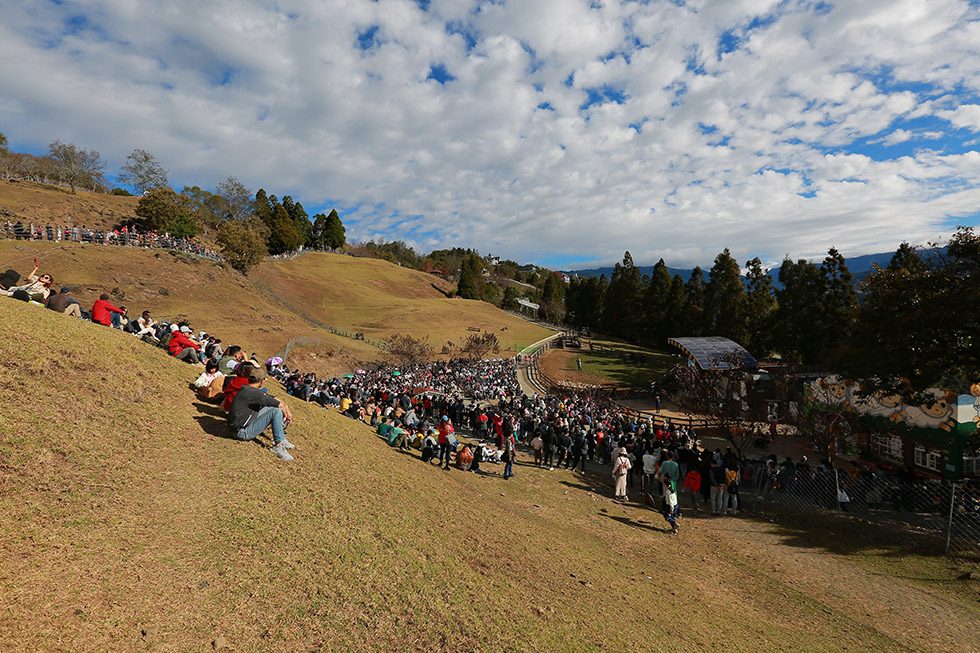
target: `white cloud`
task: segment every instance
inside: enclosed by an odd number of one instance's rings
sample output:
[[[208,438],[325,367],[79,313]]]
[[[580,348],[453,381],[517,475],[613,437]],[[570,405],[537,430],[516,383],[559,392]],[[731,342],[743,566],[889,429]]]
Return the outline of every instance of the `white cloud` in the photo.
[[[980,132],[980,105],[974,104],[968,104],[957,107],[955,110],[945,111],[941,111],[936,114],[947,120],[955,127],[969,129],[975,132]]]
[[[980,90],[980,25],[977,7],[964,0],[864,0],[821,9],[815,3],[762,0],[633,3],[617,0],[526,0],[497,3],[432,0],[424,13],[413,0],[348,1],[281,0],[277,3],[175,0],[165,5],[114,0],[56,5],[17,0],[0,5],[0,57],[15,64],[0,67],[0,126],[14,144],[41,150],[56,137],[98,149],[116,166],[136,146],[155,153],[178,184],[212,185],[228,175],[302,201],[308,210],[330,205],[350,209],[348,235],[406,240],[425,249],[463,244],[521,260],[618,260],[627,248],[644,264],[664,256],[672,266],[707,264],[726,246],[739,258],[819,255],[832,245],[855,254],[936,237],[977,206],[977,163],[957,129],[980,130],[980,106],[969,103]],[[882,147],[910,141],[930,141],[929,148],[892,160]],[[453,78],[443,85],[428,76],[439,65]],[[374,28],[373,46],[362,52],[356,41]]]

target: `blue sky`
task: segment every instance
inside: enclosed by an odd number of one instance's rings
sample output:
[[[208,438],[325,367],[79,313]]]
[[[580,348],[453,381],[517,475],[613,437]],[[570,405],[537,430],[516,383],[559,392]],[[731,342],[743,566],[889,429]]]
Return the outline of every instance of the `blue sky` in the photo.
[[[301,201],[310,213],[336,208],[343,214],[350,238],[403,240],[423,251],[455,245],[554,267],[591,267],[619,260],[627,249],[639,265],[665,258],[672,267],[706,266],[726,246],[742,261],[757,255],[775,266],[781,258],[821,256],[831,245],[851,255],[891,250],[904,240],[919,243],[943,239],[958,224],[976,224],[980,198],[980,9],[968,0],[869,0],[838,2],[803,0],[656,1],[536,0],[411,0],[133,3],[127,0],[11,0],[0,5],[0,129],[15,149],[41,153],[54,138],[99,150],[114,173],[134,148],[147,149],[169,169],[172,185],[212,186],[228,177]]]

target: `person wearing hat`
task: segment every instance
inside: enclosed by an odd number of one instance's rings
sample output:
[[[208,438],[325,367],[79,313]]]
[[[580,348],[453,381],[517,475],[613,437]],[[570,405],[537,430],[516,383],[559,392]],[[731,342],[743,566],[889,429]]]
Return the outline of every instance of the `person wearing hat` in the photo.
[[[295,447],[286,439],[285,428],[292,420],[292,414],[287,404],[262,390],[266,377],[265,371],[260,367],[254,367],[249,371],[247,384],[239,390],[231,404],[228,416],[228,423],[236,439],[244,441],[251,441],[271,426],[273,438],[273,445],[270,449],[282,460],[290,461],[294,458],[287,450]]]
[[[199,362],[198,357],[198,352],[199,346],[187,337],[183,327],[173,331],[173,335],[168,344],[168,348],[170,355],[180,360],[193,364]]]
[[[59,293],[50,296],[46,304],[46,308],[65,314],[80,318],[82,317],[80,305],[78,301],[71,297],[69,287],[62,287]]]
[[[450,449],[453,438],[454,428],[448,415],[443,415],[440,421],[438,428],[439,459],[439,463],[447,471],[450,467]]]

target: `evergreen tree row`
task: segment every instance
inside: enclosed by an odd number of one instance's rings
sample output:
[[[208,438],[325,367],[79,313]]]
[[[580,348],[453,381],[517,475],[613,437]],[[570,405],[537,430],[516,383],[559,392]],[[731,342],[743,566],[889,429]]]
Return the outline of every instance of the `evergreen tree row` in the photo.
[[[764,357],[777,353],[808,365],[826,360],[827,354],[848,332],[858,297],[844,258],[836,249],[831,249],[821,265],[804,260],[784,260],[778,272],[779,288],[774,288],[770,274],[757,257],[745,263],[745,276],[738,263],[726,249],[716,257],[706,279],[702,269],[697,266],[686,281],[678,274],[671,276],[662,258],[649,276],[641,274],[628,251],[615,267],[610,280],[604,276],[573,280],[566,290],[565,307],[566,323],[648,346],[664,346],[669,338],[688,336],[723,336],[740,343],[757,356]]]

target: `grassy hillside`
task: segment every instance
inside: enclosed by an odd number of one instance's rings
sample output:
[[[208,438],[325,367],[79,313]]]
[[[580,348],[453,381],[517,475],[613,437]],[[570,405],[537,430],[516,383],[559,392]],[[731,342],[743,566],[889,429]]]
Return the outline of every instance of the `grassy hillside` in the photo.
[[[57,288],[66,283],[85,307],[90,307],[101,292],[111,292],[114,304],[128,307],[132,316],[149,309],[156,317],[188,317],[194,327],[218,334],[226,344],[240,343],[264,357],[280,351],[293,336],[306,336],[319,340],[322,346],[316,349],[320,365],[303,367],[331,373],[349,371],[356,361],[375,361],[384,354],[368,343],[334,335],[305,321],[305,312],[327,324],[378,338],[397,332],[428,338],[437,350],[444,341],[465,336],[470,325],[493,329],[505,347],[528,344],[551,333],[481,302],[449,300],[432,287],[429,276],[382,261],[312,253],[288,262],[265,263],[247,277],[214,262],[168,252],[88,245],[0,241],[0,269],[13,268],[27,276],[36,257],[40,259],[43,271],[53,274]],[[391,322],[384,328],[375,327],[376,322]]]
[[[385,261],[311,252],[294,260],[265,263],[249,275],[269,286],[289,305],[300,307],[322,323],[363,333],[378,340],[393,333],[414,333],[426,335],[437,350],[448,341],[456,342],[470,334],[469,327],[491,331],[496,334],[503,350],[510,354],[547,336],[552,332],[505,313],[484,302],[446,298],[445,293],[453,287],[431,275],[397,266]]]
[[[1,384],[6,400],[0,407],[0,637],[4,651],[67,650],[201,650],[224,642],[238,650],[638,650],[969,650],[979,625],[976,588],[950,581],[944,563],[923,565],[913,576],[941,576],[921,582],[901,578],[907,571],[870,571],[850,558],[809,549],[804,539],[787,548],[775,526],[740,520],[684,519],[679,537],[664,535],[660,517],[648,509],[609,502],[605,477],[542,471],[519,463],[513,481],[427,467],[414,456],[393,452],[363,425],[326,411],[296,404],[290,438],[297,446],[294,463],[281,463],[261,444],[232,441],[214,408],[195,402],[187,386],[197,371],[124,334],[2,298],[4,337],[0,338]]]
[[[73,225],[83,226],[93,229],[114,228],[122,219],[134,217],[139,198],[110,195],[79,190],[75,196],[66,188],[18,180],[0,180],[0,216],[4,220],[14,220],[19,219],[37,224],[65,224],[70,217]],[[7,217],[3,212],[8,212],[18,217]]]

